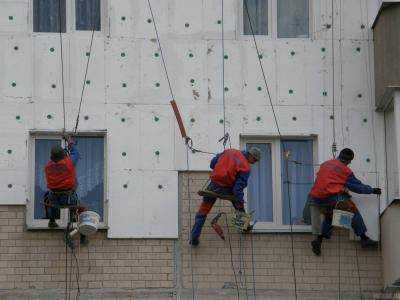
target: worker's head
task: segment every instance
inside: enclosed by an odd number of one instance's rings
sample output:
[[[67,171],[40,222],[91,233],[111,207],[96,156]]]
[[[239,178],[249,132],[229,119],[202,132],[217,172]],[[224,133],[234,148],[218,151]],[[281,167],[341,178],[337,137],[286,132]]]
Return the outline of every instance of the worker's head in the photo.
[[[57,145],[52,147],[51,152],[50,159],[55,162],[57,162],[61,160],[65,157],[65,150],[59,145]]]
[[[256,147],[251,147],[248,152],[248,154],[247,159],[250,164],[253,164],[259,161],[261,157],[261,151]]]
[[[339,154],[338,159],[342,162],[347,165],[351,163],[351,162],[354,158],[354,152],[350,149],[348,148],[344,148]]]

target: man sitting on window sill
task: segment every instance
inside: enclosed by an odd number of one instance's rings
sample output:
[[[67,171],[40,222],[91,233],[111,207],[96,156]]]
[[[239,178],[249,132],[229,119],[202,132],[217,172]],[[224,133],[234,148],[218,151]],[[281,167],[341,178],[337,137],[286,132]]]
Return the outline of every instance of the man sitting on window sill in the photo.
[[[313,233],[317,234],[317,238],[311,242],[312,250],[317,256],[321,255],[321,246],[323,238],[329,239],[332,233],[333,228],[332,223],[333,209],[337,208],[343,210],[351,212],[354,214],[352,221],[352,227],[356,235],[361,238],[361,246],[364,248],[376,248],[378,243],[370,239],[366,234],[367,230],[362,217],[351,197],[348,190],[360,194],[381,194],[381,189],[372,187],[364,184],[354,176],[353,172],[348,166],[354,158],[354,153],[351,149],[345,148],[340,153],[338,159],[328,160],[321,165],[314,184],[310,192],[309,197],[313,229]],[[322,210],[324,215],[324,219],[321,226],[319,215]],[[316,226],[320,228],[319,230],[315,230]]]
[[[242,151],[234,149],[228,149],[217,155],[211,160],[210,167],[212,171],[210,175],[210,182],[206,189],[206,190],[218,195],[231,197],[233,198],[232,203],[236,211],[245,212],[244,207],[244,194],[243,190],[246,188],[251,169],[249,164],[253,164],[260,160],[261,152],[258,148],[253,147],[248,151]],[[199,237],[207,216],[217,199],[217,197],[205,195],[198,211],[195,217],[195,222],[191,231],[190,244],[196,247],[199,243]]]
[[[67,148],[65,149],[58,145],[52,148],[49,162],[45,165],[45,174],[48,190],[47,196],[49,201],[49,219],[48,228],[56,228],[58,225],[55,220],[60,214],[60,207],[67,206],[77,205],[77,196],[75,191],[76,183],[76,173],[75,166],[79,158],[79,154],[77,150],[73,139],[69,138],[67,141]],[[70,211],[70,219],[74,217]]]

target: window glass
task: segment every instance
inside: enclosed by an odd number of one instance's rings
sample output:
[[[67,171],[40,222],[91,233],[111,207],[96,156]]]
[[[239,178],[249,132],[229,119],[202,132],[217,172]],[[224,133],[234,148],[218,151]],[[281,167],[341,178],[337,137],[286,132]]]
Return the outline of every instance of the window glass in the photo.
[[[255,35],[268,35],[268,0],[243,0],[243,35],[251,35],[252,33],[249,21],[250,16],[251,25],[253,29]],[[246,2],[247,6],[248,10],[246,8]]]
[[[101,25],[101,17],[100,0],[75,0],[76,22],[76,30],[91,30],[100,31]]]
[[[305,38],[309,37],[309,0],[277,0],[277,8],[278,14],[277,18],[278,38]]]
[[[66,32],[66,4],[65,0],[33,0],[33,32],[60,32],[60,22],[61,24],[61,32]],[[60,12],[61,14],[61,21],[60,18]]]
[[[248,184],[248,196],[247,198],[249,211],[255,211],[255,219],[259,222],[273,222],[273,212],[272,171],[271,144],[265,143],[248,143],[245,148],[250,149],[253,145],[261,150],[261,158],[258,163],[251,165],[251,172]]]
[[[290,200],[292,215],[292,225],[301,224],[301,222],[303,209],[309,192],[313,184],[314,179],[313,158],[313,144],[312,140],[282,140],[281,145],[281,170],[282,194],[283,224],[288,225],[290,224],[290,217],[289,202],[288,187],[290,191]],[[290,158],[288,162],[288,172],[286,172],[286,163],[283,151],[285,150],[290,151]],[[290,161],[299,161],[305,164],[296,164]]]
[[[96,211],[103,220],[104,186],[104,139],[101,137],[76,137],[79,159],[76,167],[77,181],[77,185],[76,189],[79,201],[82,205],[86,206],[89,210]],[[52,139],[35,139],[35,200],[34,219],[40,219],[45,217],[43,205],[43,195],[47,190],[44,172],[44,168],[50,157],[50,151],[53,146],[60,143],[60,140]]]

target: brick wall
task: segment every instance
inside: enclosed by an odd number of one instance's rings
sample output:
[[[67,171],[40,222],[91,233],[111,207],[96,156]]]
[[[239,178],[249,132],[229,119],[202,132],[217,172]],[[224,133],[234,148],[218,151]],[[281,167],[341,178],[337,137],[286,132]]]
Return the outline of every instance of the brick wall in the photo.
[[[323,243],[323,256],[317,257],[310,251],[311,234],[294,234],[294,257],[298,291],[338,291],[339,269],[341,283],[340,287],[343,292],[359,292],[358,262],[362,292],[382,290],[382,276],[380,251],[361,250],[358,242],[349,240],[349,235],[347,231],[336,231],[330,241]],[[214,207],[202,233],[200,247],[192,249],[192,258],[195,288],[218,289],[231,285],[235,281],[231,265],[229,245],[228,241],[222,241],[211,228],[209,221],[219,211],[231,212],[230,203],[219,200]],[[294,283],[291,249],[291,234],[253,234],[254,274],[256,289],[294,290]],[[187,244],[189,225],[193,223],[194,216],[201,200],[197,193],[206,180],[206,173],[202,172],[189,173],[189,180],[190,198],[188,194],[187,185],[188,174],[181,174],[180,179],[181,201],[181,229],[182,277],[183,286],[191,289],[190,249]],[[234,264],[237,274],[239,270],[240,261],[242,261],[242,276],[237,276],[238,282],[245,286],[246,279],[248,288],[252,288],[253,281],[251,251],[251,235],[243,235],[243,255],[241,260],[239,250],[240,236],[235,233],[231,233],[231,241]],[[340,264],[338,252],[338,239],[340,233]],[[192,200],[190,206],[191,217],[189,221],[189,198]],[[227,230],[225,226],[224,231],[226,236]]]
[[[79,258],[81,279],[80,288],[125,288],[129,289],[144,288],[170,288],[174,286],[174,240],[132,239],[107,239],[105,232],[99,232],[91,238],[89,247],[80,248]],[[57,288],[63,289],[65,285],[65,247],[63,241],[63,233],[59,231],[25,231],[25,206],[0,206],[0,289]]]
[[[200,200],[196,191],[203,186],[207,176],[206,172],[192,172],[180,175],[180,241],[157,239],[107,239],[105,232],[99,232],[90,240],[90,246],[81,249],[79,255],[81,280],[80,288],[121,288],[130,289],[163,288],[191,289],[190,249],[187,244],[189,227],[192,222]],[[25,231],[25,206],[0,206],[0,289],[39,289],[48,288],[63,289],[65,285],[65,249],[62,231]],[[322,257],[315,257],[308,246],[313,236],[309,234],[294,234],[295,264],[298,291],[337,291],[339,266],[338,247],[338,233],[340,233],[340,259],[341,291],[346,292],[359,292],[359,284],[357,265],[358,261],[362,292],[379,291],[382,287],[381,261],[379,251],[362,251],[357,243],[349,240],[346,231],[336,232],[331,241],[325,243]],[[293,290],[294,285],[291,250],[291,236],[287,234],[253,234],[254,270],[255,285],[257,290]],[[221,240],[211,229],[208,221],[205,226],[199,247],[192,250],[192,256],[194,279],[196,289],[212,290],[227,287],[232,288],[235,280],[232,271],[228,243]],[[245,287],[245,280],[249,289],[253,282],[250,235],[245,235],[243,241],[242,277],[238,273],[237,280]],[[234,266],[237,272],[239,268],[239,235],[232,233],[231,238]],[[218,201],[211,215],[213,217],[218,210],[230,212],[229,203]],[[189,220],[187,185],[188,174],[190,179],[191,217]]]

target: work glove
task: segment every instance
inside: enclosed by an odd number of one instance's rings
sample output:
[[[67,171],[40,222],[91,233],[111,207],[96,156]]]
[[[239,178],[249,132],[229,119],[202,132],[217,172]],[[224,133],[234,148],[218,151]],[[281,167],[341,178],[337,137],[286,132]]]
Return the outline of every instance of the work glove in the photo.
[[[377,195],[381,195],[381,193],[382,193],[380,188],[373,188],[373,192],[372,193]]]

